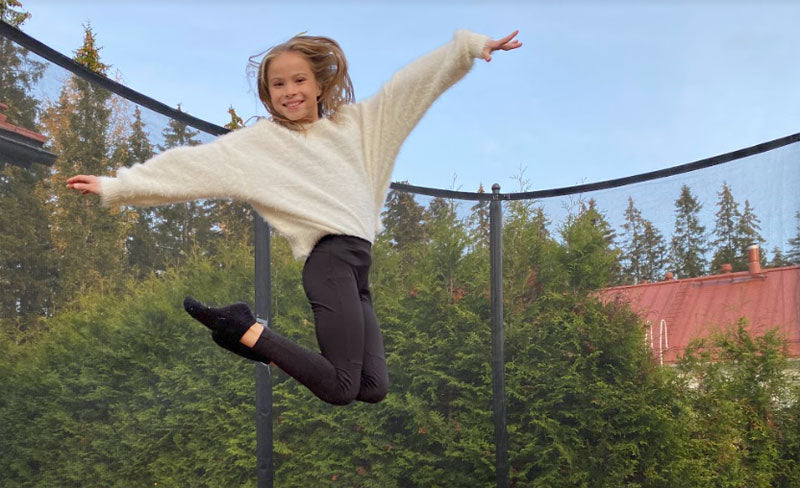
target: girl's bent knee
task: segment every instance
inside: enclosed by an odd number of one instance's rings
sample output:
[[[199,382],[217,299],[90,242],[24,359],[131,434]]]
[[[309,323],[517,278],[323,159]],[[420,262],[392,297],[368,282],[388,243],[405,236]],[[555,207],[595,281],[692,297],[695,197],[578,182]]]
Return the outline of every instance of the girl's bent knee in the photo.
[[[353,395],[333,395],[335,396],[330,396],[326,398],[321,398],[326,402],[333,405],[338,406],[345,406],[350,404],[357,398]]]
[[[373,388],[366,391],[359,392],[358,400],[368,403],[378,403],[385,399],[388,393],[388,388]]]

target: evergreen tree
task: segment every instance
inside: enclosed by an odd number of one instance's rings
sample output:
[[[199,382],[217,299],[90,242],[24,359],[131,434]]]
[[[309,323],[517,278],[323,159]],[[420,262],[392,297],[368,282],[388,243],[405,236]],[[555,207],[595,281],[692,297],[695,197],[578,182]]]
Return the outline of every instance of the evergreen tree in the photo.
[[[785,257],[779,247],[775,246],[772,251],[773,255],[773,259],[769,262],[769,267],[775,268],[780,267],[791,266],[792,262]]]
[[[422,243],[424,238],[423,220],[425,216],[425,208],[417,203],[413,194],[394,190],[389,190],[382,215],[384,231],[390,238],[392,247],[398,249],[403,249],[410,246]]]
[[[154,212],[152,208],[142,207],[133,207],[126,209],[127,220],[130,224],[130,232],[125,241],[127,263],[140,278],[152,271],[164,271],[166,264],[163,256],[159,256],[154,229]],[[115,151],[113,159],[113,165],[129,167],[134,164],[141,163],[151,158],[155,153],[141,117],[141,109],[137,106],[134,111],[129,133]]]
[[[180,263],[191,253],[194,246],[207,247],[215,237],[214,224],[210,216],[211,203],[203,200],[197,200],[156,207],[154,211],[155,217],[155,227],[160,251],[169,263]],[[195,138],[200,132],[192,130],[184,123],[171,119],[162,133],[164,144],[159,146],[159,150],[164,151],[175,147],[200,145],[200,141]],[[182,107],[178,106],[179,112]]]
[[[633,283],[640,283],[644,281],[656,281],[661,278],[666,261],[666,244],[662,235],[649,220],[642,217],[641,213],[634,205],[633,199],[629,196],[623,227],[625,236],[622,247],[623,253],[622,269],[625,277]]]
[[[218,200],[209,204],[209,211],[224,238],[238,239],[248,244],[253,243],[253,229],[255,213],[250,205],[243,202],[232,200]],[[231,118],[225,127],[230,130],[236,130],[245,126],[243,121],[236,113],[232,106],[228,112]]]
[[[797,211],[795,216],[796,220],[796,235],[789,240],[790,249],[786,257],[791,263],[796,265],[800,265],[800,211]]]
[[[5,113],[11,123],[20,124],[32,128],[37,115],[38,101],[30,95],[31,90],[44,72],[45,64],[31,58],[28,52],[5,37],[0,37],[0,102],[9,106]],[[22,5],[18,0],[0,0],[0,20],[18,28],[26,21],[31,14],[21,9]]]
[[[741,256],[742,252],[739,248],[742,242],[738,232],[741,214],[731,192],[730,187],[724,182],[722,188],[718,195],[719,199],[717,205],[716,219],[713,234],[715,238],[712,243],[713,249],[715,250],[711,265],[712,272],[719,272],[722,264],[728,263],[732,265],[736,271],[747,269],[746,263],[742,263],[737,258]]]
[[[48,168],[37,163],[26,167],[10,164],[0,167],[0,267],[0,317],[7,325],[0,326],[19,331],[27,329],[39,316],[47,314],[51,308],[54,273],[52,258],[52,249],[47,211],[35,188],[48,174]],[[28,52],[4,37],[0,37],[0,102],[8,106],[3,114],[11,124],[38,131],[36,117],[39,109],[37,100],[31,93],[33,88],[42,75],[45,65],[29,57]],[[18,28],[29,17],[29,13],[21,10],[21,4],[15,0],[0,0],[0,20]]]
[[[749,335],[746,321],[742,318],[736,326],[717,332],[710,337],[693,341],[679,363],[681,387],[686,397],[685,404],[691,408],[686,424],[690,432],[686,455],[697,460],[700,477],[709,480],[703,486],[796,486],[797,478],[788,484],[776,484],[788,458],[796,457],[780,450],[781,439],[792,432],[781,432],[775,418],[781,419],[782,410],[799,400],[791,396],[790,377],[787,371],[786,343],[777,330],[768,331],[758,337]]]
[[[470,241],[473,247],[488,246],[490,239],[490,209],[489,211],[490,201],[480,200],[471,207],[471,213],[468,220]],[[484,187],[480,183],[477,193],[481,194],[485,193]]]
[[[706,271],[708,264],[705,256],[708,249],[708,244],[705,226],[701,225],[698,216],[702,206],[697,200],[687,185],[683,185],[679,197],[675,203],[675,228],[670,245],[670,264],[674,273],[680,278],[695,277],[703,275]]]
[[[738,259],[742,267],[746,267],[748,260],[747,251],[747,247],[753,244],[763,247],[765,240],[760,233],[760,221],[754,212],[747,199],[745,199],[745,206],[737,225],[737,237],[739,240],[739,248],[740,252]],[[759,254],[761,266],[766,266],[766,253],[762,249]]]
[[[66,189],[66,177],[78,174],[109,174],[112,170],[109,154],[112,145],[108,137],[109,121],[111,113],[109,106],[110,93],[74,75],[64,86],[57,102],[47,109],[43,122],[52,139],[53,149],[59,155],[52,176],[42,190],[48,200],[52,215],[52,238],[58,261],[58,281],[59,303],[66,303],[93,285],[116,287],[120,283],[125,259],[124,240],[128,233],[126,223],[99,206],[96,200],[76,195],[74,191]],[[95,45],[95,37],[90,27],[86,25],[84,43],[76,52],[75,60],[104,76],[108,67],[100,61],[99,50]]]
[[[618,258],[621,251],[614,246],[615,233],[606,219],[596,208],[594,200],[590,200],[588,206],[583,205],[580,213],[576,216],[570,216],[562,228],[561,233],[564,245],[560,260],[568,275],[568,284],[570,289],[575,292],[579,292],[597,289],[612,283],[619,272],[618,267]]]
[[[548,231],[548,221],[542,208],[531,201],[517,200],[504,204],[503,227],[503,281],[504,296],[508,304],[510,314],[520,314],[539,298],[551,291],[562,291],[566,288],[568,279],[560,260],[562,249]],[[488,251],[483,258],[488,264],[489,256]]]
[[[660,231],[650,221],[644,220],[644,243],[646,262],[645,273],[644,278],[649,281],[657,281],[663,279],[668,258],[667,247],[666,241]]]
[[[244,123],[241,117],[239,117],[235,111],[235,109],[231,106],[228,111],[228,113],[231,117],[230,122],[226,123],[224,127],[232,131],[244,127]]]

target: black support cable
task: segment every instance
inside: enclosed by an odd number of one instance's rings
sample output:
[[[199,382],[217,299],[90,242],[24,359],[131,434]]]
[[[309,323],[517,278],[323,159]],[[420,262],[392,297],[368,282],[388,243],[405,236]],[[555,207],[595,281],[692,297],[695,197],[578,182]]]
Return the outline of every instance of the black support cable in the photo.
[[[28,50],[88,81],[144,107],[210,134],[218,136],[227,133],[229,129],[219,126],[170,107],[160,102],[97,73],[53,49],[18,29],[3,21],[0,21],[0,34]]]
[[[800,142],[800,132],[781,138],[716,156],[676,166],[626,177],[573,186],[527,192],[511,193],[505,193],[497,195],[497,199],[510,200],[539,199],[576,194],[624,186],[686,173],[722,164],[779,148],[791,144]],[[466,200],[475,200],[490,201],[496,197],[490,193],[472,193],[416,186],[403,183],[392,183],[391,188],[398,191],[413,193],[436,197]]]

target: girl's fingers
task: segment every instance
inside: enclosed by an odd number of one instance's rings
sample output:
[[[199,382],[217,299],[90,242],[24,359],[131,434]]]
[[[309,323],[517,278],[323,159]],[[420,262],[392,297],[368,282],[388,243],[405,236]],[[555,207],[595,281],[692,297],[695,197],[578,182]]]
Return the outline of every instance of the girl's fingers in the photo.
[[[521,42],[517,40],[511,40],[520,32],[516,29],[515,31],[501,39],[488,42],[484,51],[483,59],[488,62],[491,61],[491,52],[498,50],[508,51],[522,46]]]
[[[515,31],[498,41],[497,40],[498,44],[502,45],[507,43],[517,35],[519,31],[515,29]]]
[[[506,51],[518,48],[518,47],[522,46],[522,43],[518,41],[512,41],[514,42],[507,43],[499,48]]]

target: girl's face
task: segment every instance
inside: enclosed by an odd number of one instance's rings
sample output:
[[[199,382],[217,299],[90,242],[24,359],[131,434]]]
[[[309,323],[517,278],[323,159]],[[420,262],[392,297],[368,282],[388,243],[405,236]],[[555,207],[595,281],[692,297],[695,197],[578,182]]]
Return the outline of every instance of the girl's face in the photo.
[[[286,51],[273,58],[267,68],[267,78],[270,100],[275,110],[283,116],[290,120],[301,123],[311,123],[319,120],[317,97],[321,96],[322,90],[316,80],[309,62],[302,54],[292,51]]]

